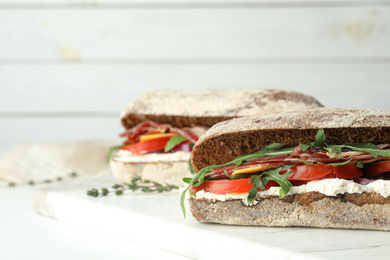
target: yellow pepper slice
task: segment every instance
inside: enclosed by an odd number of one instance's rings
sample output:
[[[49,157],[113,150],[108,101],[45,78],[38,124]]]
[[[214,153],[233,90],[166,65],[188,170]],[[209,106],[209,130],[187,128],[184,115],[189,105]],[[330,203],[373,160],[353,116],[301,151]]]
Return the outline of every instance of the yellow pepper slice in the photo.
[[[178,135],[175,133],[160,133],[162,134],[157,134],[141,135],[140,138],[140,142],[148,141],[161,138],[168,137],[172,137]]]

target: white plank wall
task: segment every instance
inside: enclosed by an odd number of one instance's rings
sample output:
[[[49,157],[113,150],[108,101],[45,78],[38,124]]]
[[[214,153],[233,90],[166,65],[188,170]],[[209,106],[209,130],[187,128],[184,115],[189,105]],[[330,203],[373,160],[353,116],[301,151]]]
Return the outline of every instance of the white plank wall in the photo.
[[[261,0],[244,2],[233,0],[172,1],[151,0],[143,1],[121,0],[116,1],[48,0],[35,1],[29,0],[0,0],[0,153],[10,146],[20,142],[56,142],[95,139],[114,139],[121,130],[118,115],[127,103],[142,92],[159,88],[181,89],[254,87],[291,89],[314,95],[325,105],[385,109],[390,109],[390,1],[327,1],[278,1]]]

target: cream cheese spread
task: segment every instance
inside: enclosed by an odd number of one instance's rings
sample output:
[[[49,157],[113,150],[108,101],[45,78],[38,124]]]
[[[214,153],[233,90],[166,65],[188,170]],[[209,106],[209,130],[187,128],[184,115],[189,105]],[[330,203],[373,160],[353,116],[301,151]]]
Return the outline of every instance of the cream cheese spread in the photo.
[[[121,162],[142,163],[164,162],[171,162],[188,161],[190,158],[191,153],[189,152],[182,152],[182,151],[170,153],[151,153],[143,155],[134,155],[131,153],[125,150],[119,150],[114,156],[114,160],[117,161]]]
[[[362,185],[350,180],[338,179],[324,179],[326,180],[312,181],[304,185],[292,187],[287,195],[290,195],[316,191],[323,194],[327,196],[337,196],[337,194],[348,193],[352,194],[356,193],[360,194],[364,192],[373,192],[381,194],[384,197],[390,197],[390,181],[386,180],[378,180],[370,183],[366,185]],[[206,199],[216,201],[224,201],[234,199],[243,199],[244,203],[246,200],[247,194],[227,194],[225,195],[209,193],[202,190],[193,195],[191,192],[190,197],[198,199]],[[268,190],[258,192],[257,195],[261,197],[270,196],[279,196],[280,187],[272,187]]]

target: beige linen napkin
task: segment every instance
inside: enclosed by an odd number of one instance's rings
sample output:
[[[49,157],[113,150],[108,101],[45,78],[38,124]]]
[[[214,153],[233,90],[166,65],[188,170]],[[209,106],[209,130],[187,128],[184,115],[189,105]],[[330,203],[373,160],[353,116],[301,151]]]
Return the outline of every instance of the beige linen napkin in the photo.
[[[0,181],[7,183],[14,183],[17,185],[31,183],[39,183],[70,179],[75,176],[83,178],[104,176],[110,174],[109,165],[105,162],[110,146],[115,146],[115,142],[79,142],[77,143],[45,144],[19,144],[12,147],[0,158]]]

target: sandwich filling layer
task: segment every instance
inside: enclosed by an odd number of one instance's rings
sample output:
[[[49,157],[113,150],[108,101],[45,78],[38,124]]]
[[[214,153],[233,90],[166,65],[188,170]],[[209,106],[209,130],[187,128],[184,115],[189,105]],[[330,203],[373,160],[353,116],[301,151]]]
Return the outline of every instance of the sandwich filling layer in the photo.
[[[201,135],[205,133],[208,127],[198,126],[179,128],[166,124],[162,124],[152,121],[145,121],[121,133],[120,136],[126,138],[122,145],[111,148],[108,157],[108,161],[112,159],[119,162],[149,163],[156,162],[173,162],[189,160],[193,145],[194,145]],[[116,152],[114,156],[111,155]]]
[[[327,196],[335,196],[346,193],[353,194],[361,194],[364,192],[375,192],[386,198],[390,196],[390,181],[386,180],[377,180],[365,185],[357,183],[353,180],[335,179],[326,179],[322,180],[309,182],[303,185],[290,187],[291,188],[286,196],[297,194],[312,192],[318,192]],[[242,199],[245,204],[248,195],[247,193],[241,194],[216,194],[202,190],[195,193],[193,192],[189,192],[190,198],[197,199],[205,199],[213,201],[225,201],[235,199]],[[280,191],[280,187],[272,187],[265,191],[259,191],[256,196],[257,197],[279,196]]]
[[[187,179],[188,187],[183,193],[181,199],[183,212],[185,213],[183,201],[186,195],[186,190],[190,190],[190,197],[197,199],[205,199],[222,201],[233,199],[243,199],[246,205],[257,204],[255,197],[268,197],[277,196],[281,199],[289,195],[313,192],[318,192],[327,196],[336,196],[340,194],[361,194],[365,192],[372,192],[377,193],[384,197],[390,197],[390,144],[384,144],[360,143],[356,144],[348,143],[340,145],[326,143],[324,130],[319,129],[314,142],[301,144],[295,147],[285,147],[280,143],[273,143],[252,154],[241,156],[230,162],[220,165],[210,165],[200,170],[191,180]]]

